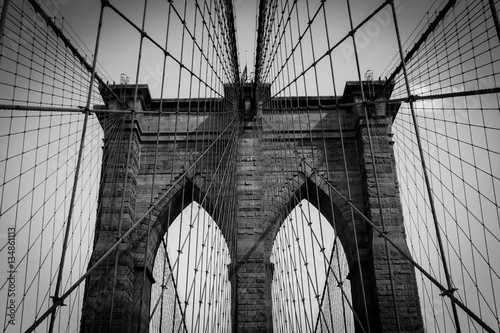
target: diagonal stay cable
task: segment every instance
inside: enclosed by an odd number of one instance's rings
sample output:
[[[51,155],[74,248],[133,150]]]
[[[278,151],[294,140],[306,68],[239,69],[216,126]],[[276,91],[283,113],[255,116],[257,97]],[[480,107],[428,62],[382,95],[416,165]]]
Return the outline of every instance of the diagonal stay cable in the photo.
[[[115,7],[108,2],[107,5],[109,7],[117,14],[122,18],[136,30],[147,39],[155,46],[179,65],[181,69],[185,69],[188,73],[201,82],[210,90],[221,98],[226,99],[221,93],[217,91],[200,77],[190,69],[187,68],[180,60],[175,57],[155,40],[147,34],[144,30],[139,27],[134,23],[126,16]],[[219,78],[220,82],[222,82],[217,73],[215,75]]]
[[[439,225],[433,199],[433,195],[428,174],[423,152],[417,119],[413,105],[413,102],[410,101],[410,107],[418,149],[420,154],[420,158],[426,186],[430,206],[436,231],[436,236],[439,247],[439,251],[441,255],[441,259],[446,279],[448,290],[447,290],[451,295],[457,290],[453,286],[449,269],[442,243]],[[403,52],[401,42],[396,10],[393,2],[391,5],[395,29],[401,61],[401,67],[403,71],[407,95],[411,94],[406,67],[406,61],[403,56]],[[452,303],[452,309],[455,322],[455,325],[457,332],[461,332],[460,323],[455,303]],[[450,3],[454,1],[450,1]]]
[[[366,23],[384,8],[391,0],[387,0],[374,11],[360,23],[357,25],[342,38],[334,45],[329,49],[314,62],[305,69],[291,81],[279,91],[276,92],[272,97],[278,96],[286,89],[303,76],[310,70],[317,66],[319,62],[328,56],[338,47],[349,38]]]
[[[88,72],[92,72],[92,66],[87,62],[85,57],[81,55],[74,45],[70,41],[56,25],[53,20],[41,7],[35,0],[28,0],[35,12],[39,14],[50,28],[56,35],[80,62],[85,68]],[[112,90],[100,76],[95,72],[95,79],[99,82],[100,86],[104,87],[113,97],[123,105],[126,106],[126,105]],[[102,0],[102,3],[105,7],[109,2],[105,0]]]
[[[312,166],[306,161],[303,162],[311,169],[311,175],[314,174],[318,177],[348,205],[352,208],[354,212],[364,220],[378,235],[386,240],[392,246],[407,260],[436,286],[441,290],[443,296],[447,296],[452,302],[458,306],[480,325],[484,329],[488,332],[494,333],[495,331],[486,323],[463,303],[453,295],[453,293],[446,288],[420,265],[396,243],[391,239],[365,215],[332,184]],[[303,158],[298,152],[294,151],[294,152],[299,158]],[[290,145],[280,137],[279,137],[285,145]],[[267,124],[273,131],[274,130],[271,124]]]
[[[172,183],[171,187],[160,196],[156,200],[154,205],[151,205],[131,227],[118,239],[108,249],[74,284],[62,295],[56,300],[55,300],[53,305],[48,309],[27,329],[25,333],[33,332],[47,317],[59,307],[63,305],[63,301],[100,265],[103,261],[109,257],[142,222],[146,218],[148,217],[150,212],[152,212],[163,199],[168,196],[171,192],[186,176],[194,167],[210,150],[223,136],[229,127],[230,127],[237,118],[233,118],[223,131],[219,135],[192,164],[176,181]]]
[[[348,304],[349,308],[353,310],[353,314],[358,323],[360,323],[360,327],[363,332],[366,332],[364,328],[361,324],[361,322],[346,294],[346,293],[343,289],[341,282],[333,271],[331,267],[331,262],[333,255],[333,250],[329,260],[324,251],[322,251],[324,261],[328,262],[328,268],[326,273],[326,277],[331,271],[335,279],[341,290],[343,298]],[[304,212],[302,206],[299,205],[302,217],[302,221],[305,219],[309,225],[311,222],[308,217]],[[302,252],[300,244],[298,244],[298,251],[305,263],[307,264],[307,259]],[[291,223],[291,227],[293,234],[293,236],[297,239],[299,236]],[[312,285],[313,283],[311,273],[307,269],[307,276]],[[339,235],[335,234],[335,239],[334,243],[335,245],[337,240]],[[322,246],[317,237],[316,236],[317,245]],[[314,290],[317,296],[319,296],[318,291]],[[323,311],[320,306],[320,312],[323,313]],[[296,201],[298,198],[294,195]],[[285,233],[285,239],[288,240]],[[325,280],[325,285],[327,284],[327,280]]]
[[[399,64],[389,77],[381,88],[376,92],[372,98],[374,100],[378,98],[383,92],[394,78],[403,70],[404,65],[410,61],[410,60],[425,42],[427,39],[445,17],[449,10],[454,7],[458,0],[449,0],[445,7],[443,8],[419,39],[413,46],[406,54],[403,61]],[[393,5],[393,0],[389,1],[386,2]]]
[[[68,218],[66,222],[66,226],[62,248],[61,257],[54,295],[51,297],[54,303],[59,302],[59,294],[63,277],[64,267],[66,257],[66,253],[68,245],[68,239],[71,229],[71,225],[75,203],[78,180],[79,179],[85,143],[85,138],[87,131],[87,127],[89,116],[88,108],[90,107],[92,93],[93,83],[96,73],[97,53],[98,55],[100,37],[103,18],[104,6],[101,6],[98,27],[95,49],[94,54],[95,54],[92,66],[87,99],[85,115],[81,137],[77,163],[74,176],[73,187],[69,207]],[[53,332],[56,316],[55,310],[51,315],[49,331],[51,333]]]

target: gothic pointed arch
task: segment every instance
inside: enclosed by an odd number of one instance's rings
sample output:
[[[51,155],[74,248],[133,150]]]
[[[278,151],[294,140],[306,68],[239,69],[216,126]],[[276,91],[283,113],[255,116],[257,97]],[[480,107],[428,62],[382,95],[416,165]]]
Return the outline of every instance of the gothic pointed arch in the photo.
[[[327,184],[323,182],[320,183],[302,174],[300,178],[297,182],[298,186],[294,191],[290,191],[289,196],[279,212],[276,214],[272,238],[274,239],[278,231],[288,214],[304,199],[305,199],[320,212],[334,229],[347,253],[349,262],[352,264],[355,259],[350,255],[354,250],[354,243],[352,233],[352,220],[348,209],[345,209],[347,204],[342,199],[338,198],[334,199],[334,192],[329,190]]]

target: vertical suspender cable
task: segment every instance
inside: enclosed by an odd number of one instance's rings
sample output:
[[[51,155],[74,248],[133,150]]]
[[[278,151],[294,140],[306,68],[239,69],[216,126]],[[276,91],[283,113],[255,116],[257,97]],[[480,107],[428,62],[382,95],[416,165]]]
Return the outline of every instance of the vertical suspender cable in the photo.
[[[135,109],[137,101],[138,85],[138,80],[142,55],[143,42],[145,37],[144,31],[146,18],[147,0],[145,0],[144,4],[141,33],[137,64],[135,88],[132,108],[131,113],[130,133],[129,133],[126,163],[124,171],[124,176],[121,200],[120,209],[119,222],[117,234],[117,238],[121,237],[125,200],[128,175],[128,171],[130,164],[133,134],[134,134],[135,122]],[[118,269],[119,251],[117,250],[115,254],[114,272],[113,277],[111,301],[109,319],[109,332],[111,330],[113,319],[114,304]]]
[[[417,119],[414,108],[413,102],[411,99],[411,92],[406,67],[406,63],[403,54],[399,29],[394,1],[389,1],[391,6],[398,46],[399,54],[400,55],[406,90],[408,96],[411,114],[421,162],[422,170],[424,177],[432,215],[439,249],[447,284],[448,292],[452,294],[457,290],[453,286],[444,250],[438,221],[433,198],[433,194],[428,174],[420,136]],[[460,333],[461,331],[456,304],[452,300],[451,304],[456,327],[457,332]]]
[[[148,216],[151,211],[157,207],[161,201],[171,193],[173,188],[179,185],[180,180],[178,179],[172,183],[172,187],[165,192],[156,200],[154,205],[148,208],[127,230],[120,238],[116,240],[96,262],[92,266],[87,269],[86,273],[81,276],[72,286],[68,288],[64,294],[60,296],[60,301],[54,304],[36,319],[34,323],[27,329],[25,333],[33,332],[45,319],[61,305],[62,301],[70,295],[86,278],[92,274],[92,272],[114,253],[119,246],[144,220]],[[193,164],[195,164],[207,155],[209,150],[213,147],[214,143],[211,143],[207,148],[196,160]],[[221,137],[219,136],[213,141],[216,141]],[[193,168],[191,167],[185,172],[188,172]]]
[[[332,85],[334,94],[335,108],[337,115],[337,121],[339,129],[340,141],[342,149],[344,169],[345,179],[347,190],[348,200],[352,200],[349,176],[347,168],[347,161],[346,156],[344,139],[342,125],[340,115],[340,111],[338,97],[335,82],[335,78],[333,62],[331,51],[328,53],[330,73],[332,78]],[[362,282],[363,276],[361,269],[360,260],[359,249],[357,245],[357,234],[355,224],[354,212],[351,206],[350,208],[350,215],[353,223],[354,237],[356,244],[356,256],[360,273],[360,277]],[[323,6],[323,15],[328,49],[331,49],[330,37],[328,27],[328,23],[325,6]],[[342,303],[344,324],[346,329],[347,324],[344,300]],[[366,310],[366,297],[363,289],[362,295]],[[340,273],[340,266],[339,269],[340,283],[343,283]],[[332,194],[331,189],[328,187],[330,198]],[[363,283],[361,288],[364,288]],[[356,313],[353,314],[357,317]],[[331,204],[333,207],[333,202]]]
[[[179,120],[180,98],[180,94],[182,78],[184,51],[184,45],[185,35],[187,28],[185,22],[187,7],[187,0],[184,3],[184,9],[182,21],[182,28],[180,52],[180,60],[179,74],[177,88],[177,97],[175,113],[174,139],[172,156],[173,154],[172,170],[172,174],[174,174],[176,165],[175,163],[176,159],[175,155],[177,151],[177,138],[179,134]],[[180,213],[180,222],[178,242],[177,257],[177,261],[179,260],[182,253],[181,249],[182,239],[182,229],[184,214]],[[183,322],[186,326],[185,317],[188,303],[186,299],[184,299],[184,312],[182,309],[181,301],[179,298],[179,308]],[[186,187],[181,185],[181,189],[182,193],[181,198],[181,209],[184,209],[185,201],[185,195]],[[177,285],[180,285],[179,276],[179,265],[176,266],[175,279]],[[175,324],[176,308],[174,308],[173,325]],[[179,297],[177,286],[176,288],[176,293]],[[178,157],[180,160],[181,156]]]
[[[373,147],[373,143],[370,126],[370,122],[369,120],[367,106],[363,105],[364,112],[367,129],[370,153],[373,167],[373,171],[376,188],[381,224],[383,233],[386,233],[385,222],[381,198],[375,157]],[[396,298],[396,292],[394,284],[394,279],[393,275],[391,257],[386,240],[384,240],[384,244],[388,268],[394,311],[398,333],[401,330],[398,306]],[[355,36],[353,32],[352,36],[358,77],[360,84],[362,100],[364,102],[366,101],[364,92],[363,83],[360,70],[359,57],[356,46]],[[351,30],[353,30],[353,26],[352,17],[349,0],[347,0]]]
[[[161,245],[159,245],[163,247],[163,253],[164,257],[163,260],[162,275],[162,279],[160,300],[160,312],[159,329],[159,333],[162,333],[163,322],[164,308],[163,310],[164,304],[164,298],[165,290],[167,289],[166,284],[168,281],[165,280],[165,274],[167,270],[167,258],[168,256],[166,244],[164,239],[161,240]],[[168,278],[173,278],[171,277],[171,273],[169,270],[168,272]]]
[[[89,116],[89,112],[94,82],[97,59],[100,37],[104,7],[104,4],[101,5],[95,49],[91,75],[85,111],[84,110],[85,115],[84,120],[77,163],[75,171],[72,193],[71,198],[63,243],[63,245],[55,291],[53,296],[51,296],[54,304],[63,305],[63,301],[59,298],[59,294],[63,276],[63,272],[68,240],[71,229],[71,224],[75,200],[78,181],[82,160],[88,121]],[[56,311],[52,312],[49,327],[49,333],[53,332],[56,314]]]
[[[154,205],[154,188],[156,176],[156,167],[158,156],[159,145],[160,129],[163,106],[164,98],[164,91],[166,71],[167,54],[164,52],[163,56],[162,77],[161,82],[160,97],[160,101],[158,113],[158,120],[156,138],[155,152],[154,167],[151,191],[150,201],[150,205]],[[163,308],[163,299],[166,287],[165,285],[166,283],[164,278],[167,262],[167,256],[168,256],[166,244],[163,238],[161,243],[164,247],[164,263],[162,281],[162,287],[160,311],[160,324],[159,328],[162,333],[163,317],[164,313]],[[171,10],[172,2],[169,2],[168,11],[166,32],[165,41],[165,50],[167,49],[168,43]],[[148,223],[148,237],[150,230],[150,223]],[[171,271],[168,271],[170,275],[169,276],[172,280]],[[144,265],[144,271],[146,268],[146,259]],[[150,214],[149,221],[151,221],[152,214]],[[147,255],[147,250],[145,252]],[[143,284],[144,286],[144,279]],[[168,228],[167,231],[168,234]]]
[[[375,182],[381,223],[383,232],[386,233],[382,204],[381,199],[375,158],[374,154],[372,136],[371,137],[370,121],[368,117],[367,105],[363,105],[364,112],[368,136],[369,147],[373,169],[374,178]],[[363,84],[361,77],[359,58],[356,45],[355,32],[353,24],[351,8],[350,7],[350,1],[346,0],[347,4],[352,39],[356,63],[357,73],[360,86],[362,101],[365,102],[365,98]],[[398,332],[400,331],[400,327],[398,309],[395,292],[392,269],[392,265],[390,257],[390,253],[388,249],[387,242],[384,242],[385,247],[388,269],[391,288],[393,305]],[[370,331],[369,322],[367,322],[369,332]]]
[[[150,206],[154,205],[154,192],[156,180],[157,165],[159,150],[160,127],[161,123],[163,105],[164,99],[163,95],[165,82],[166,66],[167,55],[164,52],[163,57],[162,76],[160,94],[160,100],[158,112],[155,148],[155,152],[153,166],[153,171],[151,188],[150,199]],[[147,264],[148,260],[147,259],[150,240],[152,213],[149,214],[147,233],[147,238],[144,250],[143,272],[141,290],[141,298],[144,292]],[[162,279],[163,281],[162,285],[160,318],[160,333],[162,328],[163,306],[163,296],[165,288],[165,282],[164,280],[165,270],[164,266]],[[167,49],[168,43],[169,24],[167,23],[167,27],[165,45],[165,49]],[[169,2],[168,22],[170,17],[171,2]],[[141,300],[139,313],[142,313],[143,302]],[[165,257],[167,256],[165,243],[163,238],[161,244],[165,245]],[[141,326],[139,322],[138,330],[140,333]]]
[[[192,302],[190,302],[191,297],[190,293],[189,282],[191,278],[190,273],[190,269],[192,245],[192,237],[194,225],[193,220],[198,218],[193,218],[193,213],[194,189],[191,193],[190,198],[187,198],[187,202],[183,202],[182,207],[190,205],[189,221],[187,221],[188,230],[187,259],[185,275],[189,277],[185,279],[185,288],[184,288],[186,307],[185,311],[187,316],[188,301],[191,303],[191,311],[194,313],[195,306],[194,297]],[[184,152],[183,171],[189,166],[189,125],[191,109],[192,85],[193,73],[189,73],[189,87],[187,112],[185,142]],[[194,39],[192,39],[193,45],[191,51],[191,60],[190,69],[193,69],[194,53]],[[193,30],[196,34],[196,26],[197,12],[195,9],[195,24]],[[184,17],[184,29],[188,30],[188,28]],[[194,264],[196,268],[196,257],[195,255]],[[196,171],[196,165],[193,171],[193,175]],[[191,279],[196,279],[196,273]],[[188,318],[183,319],[187,322]],[[181,214],[184,214],[185,208]],[[192,323],[191,321],[190,327],[192,327]]]

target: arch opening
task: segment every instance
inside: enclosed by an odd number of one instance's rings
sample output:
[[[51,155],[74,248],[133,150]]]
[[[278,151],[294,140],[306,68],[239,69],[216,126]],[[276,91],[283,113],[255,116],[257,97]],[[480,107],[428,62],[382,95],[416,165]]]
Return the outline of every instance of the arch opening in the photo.
[[[273,305],[273,327],[275,332],[354,332],[354,323],[352,306],[351,285],[347,277],[349,270],[349,265],[343,246],[332,225],[319,211],[313,204],[304,199],[293,208],[282,224],[276,236],[271,253],[271,261],[274,265],[274,271],[271,289]]]
[[[229,278],[228,266],[231,262],[229,248],[221,231],[216,223],[207,211],[195,201],[188,204],[169,226],[157,250],[154,262],[153,273],[154,283],[151,290],[150,315],[150,332],[227,332],[231,330],[231,285]]]

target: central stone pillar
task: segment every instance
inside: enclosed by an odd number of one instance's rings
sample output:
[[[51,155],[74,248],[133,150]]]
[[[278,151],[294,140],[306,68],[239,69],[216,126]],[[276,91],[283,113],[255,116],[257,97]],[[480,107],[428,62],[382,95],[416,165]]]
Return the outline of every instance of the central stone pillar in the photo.
[[[238,152],[237,173],[238,180],[237,185],[238,204],[237,219],[237,261],[235,268],[237,284],[235,328],[237,332],[272,332],[272,309],[271,292],[272,270],[270,259],[266,254],[266,247],[271,240],[266,232],[268,228],[263,209],[263,199],[261,138],[262,130],[260,121],[254,119],[244,123],[239,140]]]

